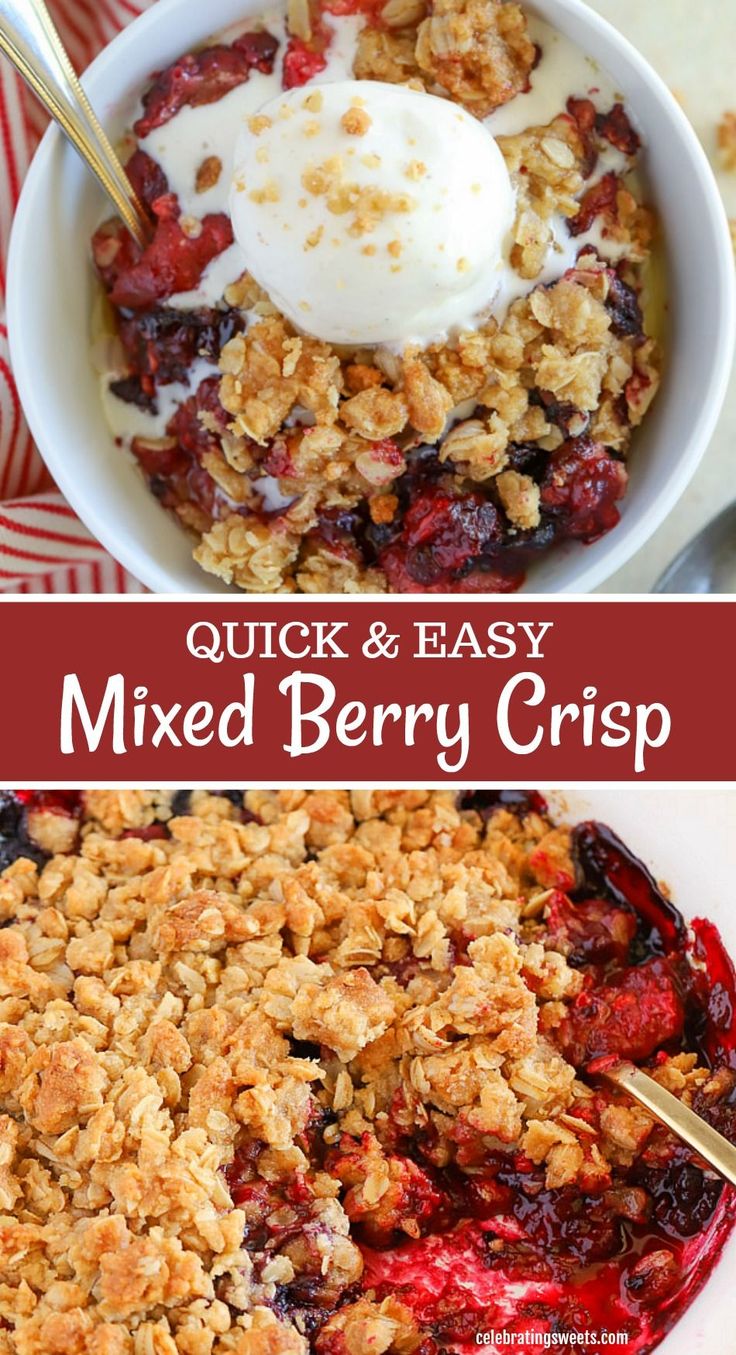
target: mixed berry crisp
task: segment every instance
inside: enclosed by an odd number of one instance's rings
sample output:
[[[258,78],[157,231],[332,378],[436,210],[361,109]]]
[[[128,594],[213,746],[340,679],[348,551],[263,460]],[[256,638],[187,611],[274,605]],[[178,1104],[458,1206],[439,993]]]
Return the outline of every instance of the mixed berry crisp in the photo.
[[[597,823],[556,824],[539,793],[393,791],[167,792],[3,793],[0,805],[0,1352],[13,1355],[468,1355],[486,1329],[526,1345],[556,1333],[577,1336],[586,1355],[609,1349],[588,1333],[617,1333],[627,1355],[651,1353],[699,1292],[734,1222],[734,1191],[644,1111],[595,1075],[595,1060],[610,1054],[631,1059],[736,1142],[735,984],[733,968],[710,922],[686,924],[664,892],[609,828]]]
[[[629,471],[626,469],[633,432],[646,416],[658,387],[656,221],[639,171],[643,141],[611,81],[569,40],[511,0],[289,0],[286,10],[266,13],[214,38],[154,76],[140,95],[126,137],[129,173],[156,224],[152,243],[142,253],[117,222],[103,223],[93,238],[94,263],[105,295],[94,359],[102,375],[103,399],[122,452],[136,459],[153,493],[192,536],[195,560],[211,575],[249,592],[504,592],[519,589],[533,563],[553,552],[578,550],[617,527]],[[359,303],[356,278],[365,278],[361,303],[402,315],[404,285],[422,298],[421,276],[412,272],[421,243],[432,237],[433,210],[473,218],[473,192],[481,199],[490,184],[453,179],[452,153],[436,137],[437,165],[406,148],[399,187],[391,180],[392,128],[380,130],[376,111],[419,99],[483,129],[510,204],[498,261],[475,280],[473,311],[418,337],[408,320],[390,342],[345,340]],[[283,99],[284,119],[296,110],[305,130],[297,148],[321,147],[335,90],[352,80],[364,97],[346,99],[333,138],[342,153],[296,159],[286,190],[271,171],[279,120],[260,111]],[[294,278],[309,270],[327,293],[345,285],[337,256],[355,258],[346,291],[332,298],[340,325],[334,342],[316,324],[313,305],[296,295]],[[253,250],[278,241],[288,296],[266,289],[246,266]],[[238,153],[249,155],[264,179],[255,186],[232,174]],[[474,259],[458,254],[447,277],[471,276]],[[300,236],[300,210],[322,224]],[[237,226],[239,194],[247,220],[244,236]],[[431,211],[420,195],[439,194]]]

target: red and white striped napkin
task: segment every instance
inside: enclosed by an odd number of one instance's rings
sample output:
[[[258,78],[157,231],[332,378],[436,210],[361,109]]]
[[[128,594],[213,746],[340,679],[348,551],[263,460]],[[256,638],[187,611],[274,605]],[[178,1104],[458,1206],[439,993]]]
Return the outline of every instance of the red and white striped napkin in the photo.
[[[97,593],[135,593],[144,591],[143,586],[123,569],[87,531],[52,482],[35,447],[23,416],[11,370],[5,321],[6,263],[12,220],[24,176],[46,122],[45,114],[10,65],[0,56],[0,592]],[[76,69],[81,72],[119,29],[146,8],[151,0],[49,0],[50,9]]]

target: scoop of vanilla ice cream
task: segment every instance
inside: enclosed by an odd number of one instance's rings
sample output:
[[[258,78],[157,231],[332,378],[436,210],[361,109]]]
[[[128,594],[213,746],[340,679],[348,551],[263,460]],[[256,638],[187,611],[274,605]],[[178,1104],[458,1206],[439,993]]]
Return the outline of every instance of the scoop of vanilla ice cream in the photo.
[[[514,215],[514,196],[503,157],[486,126],[452,102],[401,86],[367,81],[340,81],[315,87],[292,89],[266,104],[248,123],[238,140],[230,205],[234,232],[251,273],[281,312],[303,331],[325,341],[348,345],[425,341],[456,327],[467,327],[479,313],[491,307],[499,287],[506,243]]]

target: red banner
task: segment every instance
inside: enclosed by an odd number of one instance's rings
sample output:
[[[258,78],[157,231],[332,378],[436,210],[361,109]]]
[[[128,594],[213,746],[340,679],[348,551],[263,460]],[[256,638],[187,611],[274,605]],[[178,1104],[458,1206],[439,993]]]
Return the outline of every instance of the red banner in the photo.
[[[517,601],[510,599],[436,601],[362,599],[315,602],[299,599],[68,602],[24,600],[4,607],[3,699],[0,714],[0,781],[6,785],[89,781],[237,785],[324,782],[402,784],[456,780],[466,784],[638,780],[732,780],[736,766],[736,729],[731,698],[723,690],[734,668],[734,607],[728,602]]]

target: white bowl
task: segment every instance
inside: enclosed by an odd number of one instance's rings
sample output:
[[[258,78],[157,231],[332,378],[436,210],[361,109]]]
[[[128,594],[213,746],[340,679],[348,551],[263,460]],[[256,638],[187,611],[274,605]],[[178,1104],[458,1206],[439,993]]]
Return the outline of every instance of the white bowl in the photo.
[[[573,543],[549,556],[529,573],[528,593],[588,592],[627,561],[662,522],[688,484],[713,433],[724,397],[733,354],[736,302],[732,249],[725,213],[708,161],[691,127],[669,90],[630,44],[580,0],[529,0],[528,8],[563,31],[612,76],[644,134],[647,147],[646,175],[665,229],[669,272],[669,323],[667,366],[663,389],[636,442],[629,489],[618,528],[588,548]],[[29,171],[16,215],[9,259],[9,334],[15,375],[30,427],[52,475],[89,529],[129,571],[155,592],[231,591],[192,562],[190,539],[152,497],[136,466],[116,448],[104,418],[87,348],[94,281],[89,259],[89,239],[103,211],[99,189],[57,130],[48,131]],[[83,83],[104,123],[115,130],[120,109],[154,69],[166,66],[188,48],[249,13],[264,12],[264,0],[209,0],[205,7],[183,0],[160,0],[116,38],[90,67]]]
[[[607,823],[648,867],[656,879],[669,885],[673,901],[687,921],[704,916],[716,924],[729,954],[736,958],[736,911],[733,906],[733,881],[736,870],[736,790],[710,787],[631,787],[623,789],[591,789],[544,793],[555,816],[570,823],[592,817]],[[656,1355],[723,1355],[736,1349],[736,1287],[732,1281],[736,1262],[736,1230],[727,1241],[720,1258],[702,1290],[658,1349]]]

